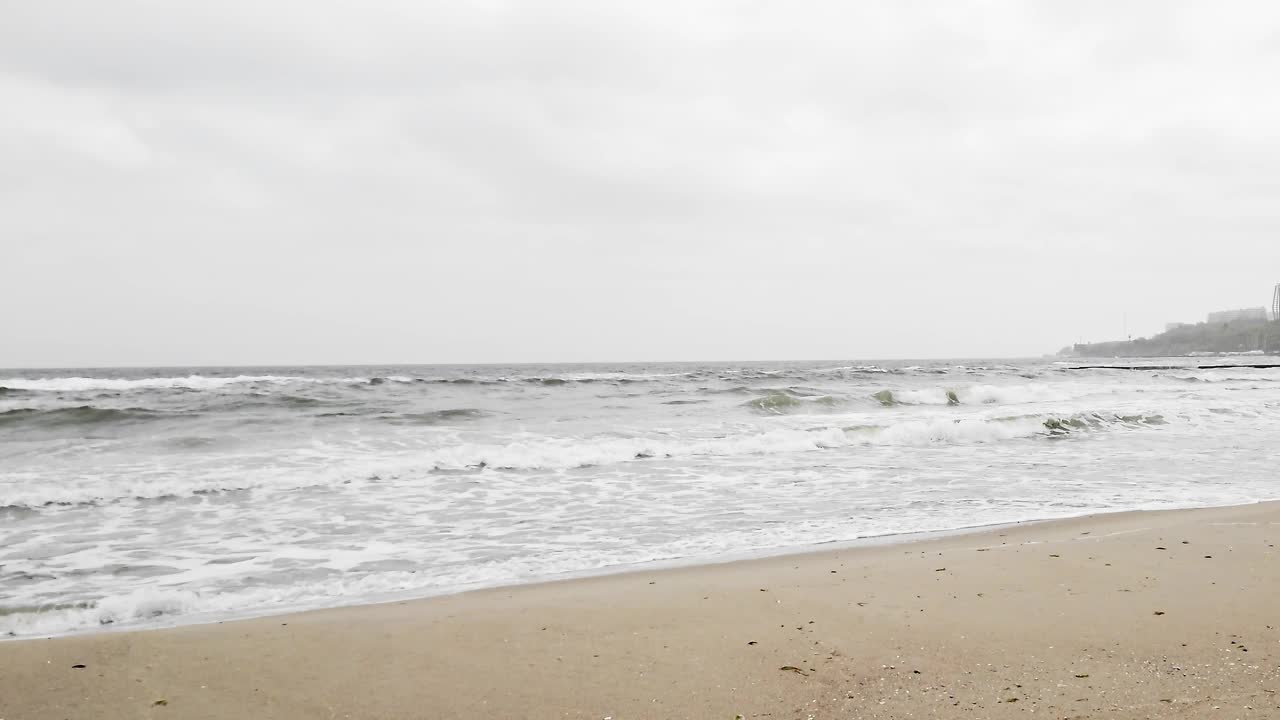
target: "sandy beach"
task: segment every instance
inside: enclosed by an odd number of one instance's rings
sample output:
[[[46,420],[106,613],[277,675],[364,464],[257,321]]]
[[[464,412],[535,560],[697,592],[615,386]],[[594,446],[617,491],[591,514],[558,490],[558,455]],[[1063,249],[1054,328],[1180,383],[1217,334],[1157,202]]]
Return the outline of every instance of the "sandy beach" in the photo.
[[[1018,526],[911,542],[482,591],[447,597],[151,631],[118,632],[0,643],[0,716],[3,720],[177,718],[781,718],[1217,718],[1280,717],[1280,588],[1276,544],[1280,539],[1280,503],[1227,508],[1118,514]]]

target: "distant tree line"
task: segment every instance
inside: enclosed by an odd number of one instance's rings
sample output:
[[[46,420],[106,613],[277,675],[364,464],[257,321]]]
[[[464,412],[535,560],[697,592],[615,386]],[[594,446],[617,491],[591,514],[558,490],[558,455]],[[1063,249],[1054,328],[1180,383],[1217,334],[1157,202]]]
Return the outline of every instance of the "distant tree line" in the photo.
[[[1177,327],[1155,336],[1124,341],[1077,344],[1070,348],[1070,354],[1085,357],[1160,357],[1183,356],[1195,353],[1229,353],[1262,351],[1269,353],[1280,353],[1280,321],[1237,320],[1224,323],[1202,323]]]

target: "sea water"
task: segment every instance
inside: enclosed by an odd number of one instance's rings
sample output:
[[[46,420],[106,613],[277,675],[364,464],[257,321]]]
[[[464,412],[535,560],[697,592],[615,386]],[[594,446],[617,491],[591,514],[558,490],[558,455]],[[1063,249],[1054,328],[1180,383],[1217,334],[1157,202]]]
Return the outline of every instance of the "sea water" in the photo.
[[[298,367],[0,371],[0,637],[27,637],[95,629],[164,625],[417,596],[623,569],[654,562],[703,562],[887,535],[1111,511],[1240,503],[1280,497],[1273,447],[1280,435],[1280,368],[1201,369],[1188,359],[1137,370],[1083,368],[1058,360],[1023,361],[736,363],[510,366]]]

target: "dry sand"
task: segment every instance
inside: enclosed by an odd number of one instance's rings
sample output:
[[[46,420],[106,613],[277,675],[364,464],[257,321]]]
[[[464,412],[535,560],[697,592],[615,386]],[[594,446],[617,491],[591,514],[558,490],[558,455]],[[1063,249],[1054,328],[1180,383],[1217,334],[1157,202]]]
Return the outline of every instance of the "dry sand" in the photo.
[[[1022,526],[924,541],[477,592],[449,597],[170,629],[0,643],[0,720],[152,718],[595,718],[782,718],[1280,718],[1280,504],[1231,508],[1113,515]]]

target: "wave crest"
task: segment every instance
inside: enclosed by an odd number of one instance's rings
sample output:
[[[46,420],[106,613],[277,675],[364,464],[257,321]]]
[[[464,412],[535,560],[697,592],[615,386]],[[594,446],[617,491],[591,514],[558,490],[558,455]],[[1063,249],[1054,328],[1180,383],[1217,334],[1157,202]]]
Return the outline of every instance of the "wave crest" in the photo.
[[[403,424],[431,425],[446,424],[451,422],[477,419],[488,415],[485,411],[474,408],[457,408],[434,411],[399,415],[388,418],[391,422]]]
[[[252,376],[218,377],[195,375],[182,377],[120,378],[70,377],[22,378],[10,378],[0,381],[0,385],[10,389],[44,392],[124,391],[154,389],[205,390],[219,389],[238,384],[268,383],[273,384],[302,383],[313,383],[320,380],[313,378],[268,375]]]
[[[755,398],[744,404],[757,411],[772,414],[779,414],[803,405],[803,401],[791,394],[783,392],[772,392],[764,396]]]
[[[391,461],[368,458],[368,462],[320,468],[305,473],[268,471],[207,474],[174,474],[159,482],[142,477],[120,478],[82,477],[63,483],[25,482],[0,487],[0,509],[38,509],[45,506],[99,504],[131,500],[151,501],[237,491],[284,491],[365,482],[394,482],[406,478],[423,478],[432,473],[491,471],[561,471],[626,463],[716,457],[736,457],[849,449],[878,445],[918,447],[940,444],[980,444],[1059,437],[1071,434],[1119,429],[1136,431],[1168,423],[1162,415],[1093,412],[1067,415],[1031,413],[1013,416],[956,418],[944,413],[925,418],[841,427],[822,427],[687,438],[651,437],[536,438],[498,444],[458,443]],[[434,423],[476,417],[481,411],[464,408],[428,413],[417,422]]]
[[[1058,401],[1069,399],[1071,395],[1062,388],[1043,384],[1023,385],[981,385],[911,389],[884,389],[874,393],[870,397],[885,407],[901,405],[998,405]]]
[[[45,427],[60,427],[82,425],[98,425],[102,424],[156,419],[163,414],[141,408],[103,408],[86,405],[84,406],[48,409],[32,408],[18,408],[0,412],[0,427],[40,426]]]

